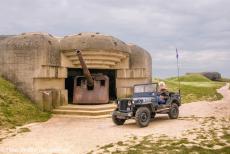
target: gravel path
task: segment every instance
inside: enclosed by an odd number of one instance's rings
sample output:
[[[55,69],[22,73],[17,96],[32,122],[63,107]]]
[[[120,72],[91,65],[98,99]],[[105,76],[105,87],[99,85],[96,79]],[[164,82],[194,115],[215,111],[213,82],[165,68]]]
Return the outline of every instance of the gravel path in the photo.
[[[32,131],[30,132],[22,133],[4,140],[0,144],[0,154],[15,153],[31,153],[69,154],[85,153],[95,149],[98,145],[102,145],[123,140],[130,136],[145,136],[151,134],[159,135],[164,134],[170,136],[180,137],[184,131],[198,127],[200,123],[187,120],[176,119],[178,120],[170,120],[167,115],[159,115],[153,120],[147,128],[138,128],[135,124],[135,120],[130,120],[122,126],[115,126],[112,122],[110,118],[104,119],[83,119],[56,117],[51,118],[48,122],[32,124],[26,126]],[[223,117],[230,117],[230,98],[229,84],[218,90],[224,97],[221,101],[209,102],[204,101],[185,104],[180,107],[180,117],[188,117],[192,116],[201,117],[209,117],[214,116],[218,118]]]

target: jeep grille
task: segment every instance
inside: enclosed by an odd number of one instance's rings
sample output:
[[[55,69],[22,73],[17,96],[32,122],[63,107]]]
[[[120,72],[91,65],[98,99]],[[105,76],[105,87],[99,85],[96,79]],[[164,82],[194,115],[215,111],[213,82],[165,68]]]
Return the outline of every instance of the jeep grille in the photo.
[[[122,111],[127,110],[128,105],[128,101],[126,100],[124,100],[120,102],[119,105],[119,110],[124,110]]]

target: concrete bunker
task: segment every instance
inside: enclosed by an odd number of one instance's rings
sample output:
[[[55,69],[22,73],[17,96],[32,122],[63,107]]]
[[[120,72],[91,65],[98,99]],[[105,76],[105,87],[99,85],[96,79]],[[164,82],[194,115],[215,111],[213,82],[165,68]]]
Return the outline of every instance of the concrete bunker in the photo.
[[[101,73],[109,77],[109,101],[119,98],[129,97],[133,93],[133,84],[148,83],[152,82],[152,66],[150,53],[136,45],[126,43],[112,36],[96,33],[79,33],[79,34],[62,37],[55,37],[46,33],[24,33],[19,35],[11,36],[0,39],[0,75],[13,82],[16,86],[19,89],[28,96],[42,108],[42,109],[51,111],[53,109],[73,102],[73,96],[74,78],[79,75],[79,76],[84,75],[78,58],[74,50],[78,49],[82,51],[82,55],[88,68],[91,73]]]

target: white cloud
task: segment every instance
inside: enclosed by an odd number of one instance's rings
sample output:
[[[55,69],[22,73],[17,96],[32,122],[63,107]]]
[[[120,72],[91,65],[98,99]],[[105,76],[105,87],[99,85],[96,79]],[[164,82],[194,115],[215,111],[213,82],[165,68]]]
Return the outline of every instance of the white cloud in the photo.
[[[175,48],[183,49],[181,62],[183,65],[182,71],[185,72],[201,70],[201,71],[212,70],[220,71],[225,75],[230,76],[230,72],[227,69],[230,59],[229,53],[230,45],[230,0],[224,0],[160,0],[124,0],[59,0],[6,0],[0,0],[0,17],[1,21],[0,28],[0,34],[16,34],[29,31],[41,31],[48,32],[54,35],[66,35],[86,31],[92,31],[106,33],[117,37],[126,42],[135,43],[148,50],[153,55],[153,73],[159,76],[174,75],[175,57]]]

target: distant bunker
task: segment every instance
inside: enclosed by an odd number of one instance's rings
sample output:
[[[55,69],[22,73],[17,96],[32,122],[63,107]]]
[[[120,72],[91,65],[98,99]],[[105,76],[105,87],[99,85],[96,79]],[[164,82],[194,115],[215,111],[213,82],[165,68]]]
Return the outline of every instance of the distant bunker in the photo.
[[[200,74],[213,81],[220,81],[222,77],[221,78],[221,73],[217,72],[202,72],[198,73],[185,73],[189,75],[190,74]]]
[[[81,89],[88,88],[83,86],[87,80],[83,80],[78,83],[75,82],[76,77],[84,76],[84,72],[78,56],[76,53],[76,49],[80,50],[85,63],[91,75],[92,74],[100,74],[109,78],[107,81],[100,82],[102,87],[108,84],[108,100],[102,103],[108,103],[118,98],[129,97],[133,92],[133,84],[151,83],[152,79],[152,62],[150,54],[147,51],[136,45],[131,44],[127,44],[120,40],[114,37],[97,33],[83,33],[62,37],[55,37],[46,33],[23,33],[23,34],[11,36],[0,36],[0,75],[14,83],[19,90],[20,90],[43,109],[49,111],[60,106],[74,103],[74,98],[75,92],[79,94],[78,92],[74,90],[77,86],[82,86]],[[86,100],[85,104],[100,104],[95,101],[87,102]],[[99,100],[102,94],[98,91],[97,95]],[[93,75],[93,79],[96,80],[96,79]]]
[[[201,74],[208,78],[209,79],[215,81],[220,81],[221,79],[221,74],[218,72],[202,72]]]

